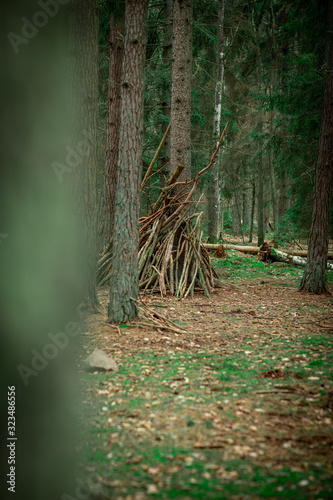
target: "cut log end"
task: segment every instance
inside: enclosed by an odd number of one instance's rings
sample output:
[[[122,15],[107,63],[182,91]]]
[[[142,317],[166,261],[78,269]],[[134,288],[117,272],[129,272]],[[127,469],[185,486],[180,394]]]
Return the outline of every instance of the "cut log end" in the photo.
[[[278,259],[273,255],[272,250],[272,245],[265,241],[261,246],[258,252],[258,258],[257,256],[258,261],[263,262],[268,262],[266,261],[274,262]]]
[[[225,249],[223,245],[221,243],[221,246],[220,244],[216,250],[216,257],[221,258],[225,257],[226,255]]]

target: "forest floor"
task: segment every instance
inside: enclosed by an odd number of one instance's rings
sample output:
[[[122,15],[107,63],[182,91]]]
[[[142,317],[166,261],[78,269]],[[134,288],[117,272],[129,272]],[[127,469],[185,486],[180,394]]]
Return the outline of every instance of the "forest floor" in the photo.
[[[144,302],[187,330],[182,334],[139,326],[140,321],[116,327],[107,324],[108,289],[103,287],[98,293],[104,312],[88,317],[82,360],[97,346],[115,359],[119,366],[119,373],[106,372],[81,373],[83,411],[81,460],[86,478],[98,476],[99,485],[94,493],[95,499],[141,500],[153,498],[168,499],[333,499],[333,296],[318,296],[299,293],[298,288],[303,270],[283,263],[265,264],[237,252],[229,252],[226,260],[213,259],[214,266],[221,278],[223,288],[214,290],[209,300],[199,290],[193,297],[180,300],[176,298],[144,295]],[[333,293],[333,273],[329,273],[330,289]]]

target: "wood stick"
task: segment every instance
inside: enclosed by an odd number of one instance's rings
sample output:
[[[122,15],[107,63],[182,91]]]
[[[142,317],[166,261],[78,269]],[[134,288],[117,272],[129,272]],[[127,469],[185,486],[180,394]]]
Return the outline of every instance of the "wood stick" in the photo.
[[[171,320],[170,320],[160,313],[152,309],[148,306],[142,301],[139,301],[131,297],[131,300],[135,302],[140,306],[145,309],[146,309],[152,314],[156,316],[161,320],[168,326],[177,330],[178,332],[183,333],[189,333],[185,329],[177,325]]]
[[[141,191],[142,191],[145,185],[148,180],[152,170],[158,157],[161,150],[170,131],[171,126],[171,122],[170,122],[165,133],[155,154],[147,171],[143,180],[141,184]]]
[[[187,186],[191,184],[196,183],[203,174],[213,165],[215,158],[218,153],[223,140],[224,136],[229,125],[230,121],[228,121],[222,133],[216,149],[212,156],[212,157],[209,164],[198,173],[195,178],[194,178],[189,181],[187,181],[175,183],[171,185],[171,182],[166,183],[168,184],[161,190],[167,192],[168,191],[172,189],[176,186],[181,186],[179,185]],[[171,177],[170,180],[171,181]]]

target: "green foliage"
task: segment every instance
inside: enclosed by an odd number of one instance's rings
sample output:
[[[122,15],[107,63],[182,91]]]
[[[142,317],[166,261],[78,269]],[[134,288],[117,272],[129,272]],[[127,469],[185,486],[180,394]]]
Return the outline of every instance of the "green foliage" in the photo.
[[[279,222],[279,232],[284,241],[291,241],[310,229],[312,202],[312,188],[314,171],[318,152],[318,143],[324,87],[325,69],[325,63],[322,58],[325,53],[325,2],[313,1],[290,3],[286,22],[282,20],[280,28],[282,52],[279,56],[282,68],[281,79],[281,86],[276,88],[270,97],[266,97],[265,101],[267,110],[271,109],[275,111],[274,135],[269,142],[273,148],[275,168],[278,175],[281,169],[285,170],[291,180],[290,195],[294,199],[294,204],[285,219]],[[312,29],[315,23],[317,29]],[[279,17],[277,13],[277,22]]]
[[[286,214],[276,225],[276,230],[274,236],[276,239],[277,237],[280,244],[291,243],[305,237],[305,232],[300,229],[299,225],[298,214],[297,210],[290,209]]]
[[[237,256],[234,254],[237,252],[229,251],[227,253],[227,257],[223,259],[212,257],[213,266],[217,272],[218,275],[224,280],[226,279],[233,282],[242,282],[261,278],[264,283],[267,279],[271,280],[281,276],[284,276],[288,281],[288,286],[298,289],[304,270],[304,268],[300,266],[295,266],[288,263],[277,262],[273,263],[268,262],[266,263],[258,261],[256,256],[249,255],[245,257]],[[329,284],[333,282],[333,273],[328,273],[327,276]],[[285,284],[281,286],[286,286]]]
[[[263,157],[265,193],[270,193],[267,151],[271,151],[278,198],[281,172],[286,172],[288,179],[288,198],[292,200],[292,206],[285,218],[278,223],[279,238],[286,242],[304,235],[310,230],[313,180],[317,154],[326,67],[325,58],[326,3],[319,0],[285,1],[279,0],[272,2],[275,30],[273,34],[270,2],[263,0],[254,3],[242,0],[238,2],[225,2],[224,34],[225,46],[225,69],[221,116],[223,125],[231,118],[227,135],[222,147],[221,164],[223,181],[222,198],[229,200],[234,190],[250,186],[253,178],[258,183],[255,172],[258,158]],[[192,175],[207,165],[214,150],[213,124],[218,55],[217,42],[218,0],[195,0],[193,12],[192,115]],[[160,142],[167,119],[162,110],[162,101],[171,90],[171,59],[167,64],[163,58],[164,2],[153,0],[149,4],[147,34],[143,169],[144,174]],[[107,106],[108,42],[109,18],[112,10],[117,18],[123,13],[124,1],[100,2],[100,114],[104,121]],[[157,175],[147,185],[147,194],[153,202],[156,196],[160,181]],[[199,190],[206,189],[211,173],[207,172],[199,181]],[[257,51],[260,47],[262,81],[258,82],[258,68]],[[231,230],[231,215],[225,214],[225,231]],[[268,125],[272,113],[273,131],[268,126],[260,127],[261,117]],[[333,236],[333,206],[330,230]],[[161,166],[157,161],[155,171]],[[272,65],[275,70],[272,81]]]
[[[232,215],[231,210],[225,210],[223,216],[223,223],[224,221],[223,227],[224,225],[224,230],[231,230],[232,228]]]

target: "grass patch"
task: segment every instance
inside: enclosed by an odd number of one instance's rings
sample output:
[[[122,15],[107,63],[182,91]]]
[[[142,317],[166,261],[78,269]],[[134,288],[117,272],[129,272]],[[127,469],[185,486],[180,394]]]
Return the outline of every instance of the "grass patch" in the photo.
[[[258,261],[256,256],[248,255],[243,257],[236,255],[236,252],[228,251],[226,259],[220,259],[212,256],[212,264],[218,273],[223,271],[229,275],[226,279],[231,281],[252,280],[260,278],[264,279],[267,278],[271,279],[278,278],[284,278],[294,287],[299,287],[303,275],[304,269],[303,267],[298,267],[287,263],[277,262],[273,263],[269,262],[266,263]],[[327,277],[328,283],[333,283],[333,272],[327,271]]]

